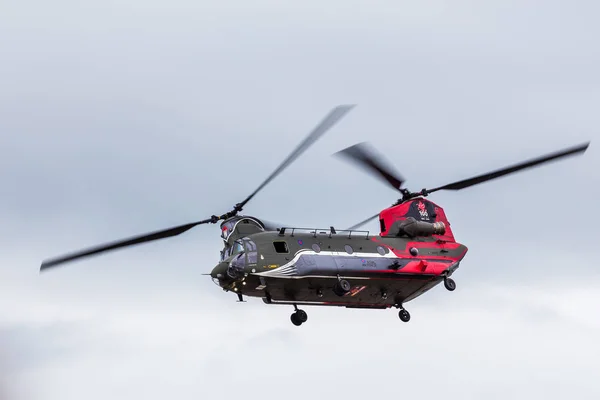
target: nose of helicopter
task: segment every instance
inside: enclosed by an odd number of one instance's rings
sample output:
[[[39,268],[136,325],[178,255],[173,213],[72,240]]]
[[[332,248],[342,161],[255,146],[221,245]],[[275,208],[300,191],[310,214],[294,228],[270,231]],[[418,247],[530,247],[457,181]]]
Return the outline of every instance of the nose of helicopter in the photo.
[[[222,280],[227,276],[228,263],[224,262],[221,262],[214,267],[210,274],[212,279],[215,280],[215,279]]]

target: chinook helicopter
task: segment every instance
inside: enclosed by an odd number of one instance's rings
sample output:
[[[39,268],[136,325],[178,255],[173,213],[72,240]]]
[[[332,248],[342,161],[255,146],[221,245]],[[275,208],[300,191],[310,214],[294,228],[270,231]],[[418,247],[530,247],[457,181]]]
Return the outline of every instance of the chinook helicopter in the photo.
[[[451,278],[469,250],[465,245],[456,241],[449,222],[442,207],[426,198],[429,194],[442,190],[457,191],[519,171],[570,156],[584,153],[589,146],[589,142],[478,176],[430,189],[412,192],[403,187],[404,179],[387,165],[367,143],[360,143],[338,152],[338,156],[363,168],[399,192],[402,196],[394,204],[348,229],[338,230],[331,226],[325,229],[279,226],[253,216],[239,214],[248,202],[272,180],[352,109],[354,105],[343,105],[333,109],[258,188],[229,212],[191,223],[114,242],[44,261],[41,266],[41,271],[85,257],[116,249],[179,235],[198,225],[221,222],[220,226],[223,243],[219,261],[209,275],[215,283],[225,291],[234,293],[242,303],[245,296],[262,298],[265,304],[289,305],[295,307],[290,319],[298,327],[307,321],[308,314],[297,306],[339,306],[350,308],[383,309],[396,308],[401,321],[408,322],[411,317],[404,305],[441,283],[450,291],[456,290],[456,282]],[[379,216],[380,231],[374,234],[359,228]]]

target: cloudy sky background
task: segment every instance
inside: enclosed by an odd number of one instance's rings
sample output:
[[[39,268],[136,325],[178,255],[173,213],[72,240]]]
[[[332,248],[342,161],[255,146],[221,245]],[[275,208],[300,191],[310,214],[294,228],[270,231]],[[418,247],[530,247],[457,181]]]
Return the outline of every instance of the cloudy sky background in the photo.
[[[600,82],[598,3],[593,1],[314,1],[143,1],[8,0],[0,5],[0,400],[209,398],[260,399],[284,396],[291,400],[329,396],[473,399],[599,397],[600,274],[598,264],[598,158]],[[41,260],[90,245],[208,217],[225,211],[248,195],[333,106],[346,103],[359,105],[246,207],[245,213],[300,226],[346,227],[389,205],[397,196],[392,190],[330,154],[367,139],[397,167],[413,190],[442,184],[588,140],[593,141],[586,155],[457,193],[439,193],[431,198],[445,208],[457,238],[471,249],[455,277],[459,288],[451,294],[441,286],[407,305],[413,319],[405,325],[395,312],[308,308],[309,322],[298,329],[289,322],[290,306],[266,306],[258,298],[239,305],[204,276],[217,262],[221,243],[217,226],[203,226],[178,237],[75,263],[39,276]]]

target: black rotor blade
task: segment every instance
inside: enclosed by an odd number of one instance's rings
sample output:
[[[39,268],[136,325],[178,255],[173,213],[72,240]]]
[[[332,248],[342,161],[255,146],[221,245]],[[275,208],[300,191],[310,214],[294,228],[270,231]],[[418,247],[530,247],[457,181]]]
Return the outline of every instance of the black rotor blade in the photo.
[[[242,202],[236,205],[234,210],[219,217],[215,216],[209,219],[179,226],[134,237],[102,245],[60,257],[44,261],[39,269],[42,270],[82,258],[108,251],[174,236],[178,235],[198,225],[211,222],[214,223],[221,219],[226,219],[235,214],[263,188],[299,156],[303,152],[315,142],[332,127],[348,112],[355,106],[353,105],[342,105],[333,109],[313,130],[297,147],[279,167],[247,198]],[[268,229],[274,229],[275,224],[270,223]]]
[[[240,210],[244,206],[261,190],[288,166],[300,155],[320,138],[325,133],[331,128],[346,114],[356,105],[340,105],[331,110],[327,115],[312,131],[294,150],[281,164],[256,190],[237,206]]]
[[[431,193],[440,190],[460,190],[469,187],[494,179],[516,172],[565,157],[576,155],[585,152],[591,142],[589,142],[582,144],[526,161],[498,170],[467,179],[459,181],[432,189],[428,189],[426,193]]]
[[[41,264],[40,271],[82,258],[108,251],[152,241],[162,239],[179,235],[198,225],[213,222],[213,218],[178,226],[163,230],[145,234],[101,245],[96,247],[90,248],[74,253],[48,260],[45,261]]]
[[[379,213],[376,214],[358,223],[347,229],[348,230],[353,230],[358,228],[364,225],[379,216]]]
[[[366,142],[362,142],[335,153],[335,155],[341,156],[354,163],[365,170],[388,183],[396,190],[400,190],[403,183],[404,179],[389,166],[385,164],[382,156],[376,154],[373,148]]]

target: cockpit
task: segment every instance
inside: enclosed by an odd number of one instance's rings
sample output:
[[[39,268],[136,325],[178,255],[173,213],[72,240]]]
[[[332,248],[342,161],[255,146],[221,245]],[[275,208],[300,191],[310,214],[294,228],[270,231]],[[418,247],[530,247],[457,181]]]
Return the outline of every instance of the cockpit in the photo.
[[[248,237],[244,237],[241,239],[237,239],[230,245],[225,241],[225,247],[221,253],[221,261],[220,265],[222,265],[222,278],[236,280],[245,277],[248,273],[248,267],[252,267],[256,266],[258,259],[258,255],[256,243]],[[219,279],[213,279],[214,282],[219,285]]]
[[[233,218],[224,222],[221,226],[221,237],[224,242],[224,247],[221,253],[221,262],[244,251],[254,261],[248,261],[256,263],[256,245],[245,236],[255,233],[263,232],[266,229],[260,221],[252,217],[243,216],[245,217]]]
[[[221,252],[221,260],[219,261],[224,261],[224,260],[229,258],[234,255],[244,252],[244,246],[242,240],[239,239],[234,241],[232,245],[230,245],[226,242],[224,242],[224,248]]]
[[[235,217],[225,221],[221,224],[221,237],[223,240],[224,246],[221,252],[219,265],[213,270],[214,274],[213,279],[216,284],[221,285],[230,285],[227,282],[235,281],[244,277],[255,267],[258,261],[258,251],[256,243],[251,238],[253,234],[264,232],[266,228],[264,224],[255,218],[246,216]]]
[[[245,238],[235,240],[231,246],[225,241],[225,246],[221,253],[221,262],[233,256],[243,253],[247,256],[249,263],[257,263],[257,247],[254,241],[247,237],[243,237]]]

